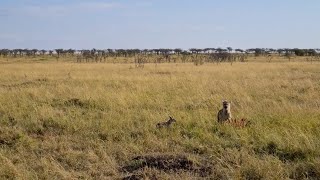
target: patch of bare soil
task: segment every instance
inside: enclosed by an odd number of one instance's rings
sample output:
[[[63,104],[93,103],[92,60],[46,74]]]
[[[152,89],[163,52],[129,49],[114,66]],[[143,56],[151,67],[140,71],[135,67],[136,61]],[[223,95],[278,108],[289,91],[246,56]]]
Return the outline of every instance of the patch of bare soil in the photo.
[[[130,173],[130,175],[123,178],[124,179],[141,179],[142,177],[141,171],[146,168],[150,168],[170,173],[171,172],[188,172],[196,175],[202,177],[207,177],[212,174],[212,165],[206,161],[200,158],[201,157],[190,158],[186,155],[181,154],[175,155],[157,154],[159,155],[148,155],[138,156],[134,158],[126,165],[121,168],[121,171],[125,173]]]

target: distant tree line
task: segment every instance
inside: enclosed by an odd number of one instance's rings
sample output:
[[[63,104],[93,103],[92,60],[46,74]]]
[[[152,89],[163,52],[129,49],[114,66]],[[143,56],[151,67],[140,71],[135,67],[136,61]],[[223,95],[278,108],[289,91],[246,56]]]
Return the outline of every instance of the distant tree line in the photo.
[[[45,49],[40,50],[36,49],[0,49],[0,56],[12,56],[14,57],[42,55],[48,54],[49,55],[53,55],[53,53],[57,54],[58,56],[63,55],[73,55],[77,53],[80,54],[87,52],[90,52],[108,54],[116,56],[125,56],[123,57],[131,56],[139,54],[158,54],[156,55],[165,54],[178,54],[176,55],[185,54],[201,54],[220,53],[224,52],[233,53],[245,53],[254,54],[258,56],[262,55],[271,54],[279,54],[279,55],[288,53],[293,54],[297,56],[313,56],[319,54],[320,49],[301,49],[297,48],[291,49],[286,48],[282,49],[262,48],[238,49],[234,49],[230,47],[224,48],[205,48],[203,49],[193,48],[185,50],[179,48],[173,49],[131,49],[108,49],[100,50],[96,49],[86,50],[64,49],[44,50]]]
[[[201,49],[197,48],[191,48],[187,50],[184,50],[180,48],[170,49],[163,49],[165,48],[156,49],[89,49],[78,50],[72,49],[56,49],[52,50],[26,49],[0,49],[0,57],[15,57],[13,58],[24,57],[49,56],[55,57],[58,59],[61,57],[76,57],[77,62],[88,62],[92,61],[99,62],[106,61],[106,58],[111,57],[117,58],[118,57],[134,57],[136,62],[146,62],[149,56],[155,55],[157,57],[155,61],[156,63],[165,62],[176,62],[176,57],[180,58],[182,62],[186,62],[189,56],[196,65],[204,63],[204,61],[209,62],[219,62],[228,61],[232,62],[238,60],[244,62],[249,55],[271,57],[277,55],[286,57],[290,60],[292,56],[308,56],[320,58],[320,49],[306,49],[292,48],[294,49],[284,48],[279,49],[267,48],[234,49],[231,47],[226,48],[205,48]]]

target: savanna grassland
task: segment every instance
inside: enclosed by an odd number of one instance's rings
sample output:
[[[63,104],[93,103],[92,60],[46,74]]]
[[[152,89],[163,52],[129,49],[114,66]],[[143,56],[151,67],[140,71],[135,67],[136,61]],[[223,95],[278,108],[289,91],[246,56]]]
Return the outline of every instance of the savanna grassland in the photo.
[[[4,59],[0,66],[0,179],[117,179],[121,178],[180,179],[195,179],[199,178],[222,179],[320,179],[320,64],[304,62],[255,62],[235,63],[207,64],[196,66],[190,63],[152,64],[145,64],[144,68],[134,68],[134,64],[90,63],[81,63],[48,61],[42,62],[17,62],[7,63]],[[243,128],[234,127],[227,124],[218,124],[216,118],[223,99],[232,100],[231,108],[234,118],[247,118],[252,124]],[[172,127],[157,129],[156,123],[166,121],[170,115],[178,121]]]

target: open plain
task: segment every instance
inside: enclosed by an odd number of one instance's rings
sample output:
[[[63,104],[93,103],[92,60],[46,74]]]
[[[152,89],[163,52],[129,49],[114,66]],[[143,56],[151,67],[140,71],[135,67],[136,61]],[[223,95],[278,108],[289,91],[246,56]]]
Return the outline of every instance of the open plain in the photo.
[[[145,64],[143,68],[135,68],[134,64],[126,63],[77,63],[65,60],[55,61],[8,61],[0,59],[0,179],[116,179],[120,178],[181,179],[206,178],[217,179],[300,179],[306,178],[315,179],[320,178],[320,64],[303,61],[285,61],[269,62],[251,58],[248,62],[224,63],[217,64],[209,63],[199,66],[189,63],[177,63]],[[233,117],[250,119],[250,124],[246,128],[217,123],[217,114],[224,99],[230,100]],[[170,115],[178,121],[168,128],[157,129],[155,124],[167,120]]]

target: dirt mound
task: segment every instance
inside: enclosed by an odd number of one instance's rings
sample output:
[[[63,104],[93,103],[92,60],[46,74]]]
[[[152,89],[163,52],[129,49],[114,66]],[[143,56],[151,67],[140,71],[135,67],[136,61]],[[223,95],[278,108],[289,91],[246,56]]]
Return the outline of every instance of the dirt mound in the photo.
[[[191,158],[186,155],[165,155],[162,154],[158,155],[150,155],[138,156],[132,159],[132,161],[127,165],[121,168],[121,172],[134,173],[134,175],[128,176],[123,179],[138,179],[134,177],[140,177],[137,172],[146,168],[151,168],[166,172],[174,172],[183,171],[191,173],[202,177],[206,177],[212,174],[212,166],[206,161],[198,157]]]

